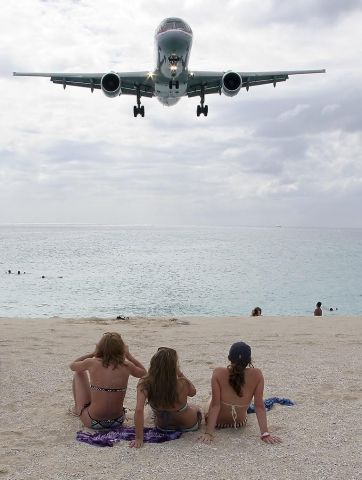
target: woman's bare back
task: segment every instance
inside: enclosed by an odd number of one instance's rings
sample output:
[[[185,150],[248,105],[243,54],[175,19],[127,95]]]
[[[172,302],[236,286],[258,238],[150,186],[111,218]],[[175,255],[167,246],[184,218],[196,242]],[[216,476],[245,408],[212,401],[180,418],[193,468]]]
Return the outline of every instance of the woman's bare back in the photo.
[[[242,396],[238,395],[229,383],[230,371],[228,368],[220,367],[214,370],[213,376],[219,388],[220,394],[220,409],[217,421],[217,424],[232,424],[235,422],[233,421],[240,422],[244,421],[247,415],[247,409],[253,398],[256,388],[261,377],[261,371],[256,368],[245,368],[245,383],[242,387]],[[234,412],[236,412],[236,419]]]

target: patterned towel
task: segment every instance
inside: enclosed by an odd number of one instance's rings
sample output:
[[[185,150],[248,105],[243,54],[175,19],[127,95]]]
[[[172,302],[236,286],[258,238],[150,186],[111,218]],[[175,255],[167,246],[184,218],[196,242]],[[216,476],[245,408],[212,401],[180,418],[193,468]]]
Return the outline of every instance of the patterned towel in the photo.
[[[120,427],[114,430],[92,433],[78,431],[76,437],[77,440],[92,445],[104,447],[112,447],[117,442],[121,440],[133,440],[135,437],[135,431],[134,427]],[[144,427],[144,442],[155,443],[160,443],[177,439],[182,435],[182,432],[162,432],[156,428]]]
[[[271,397],[264,400],[264,404],[267,411],[268,411],[272,408],[274,404],[278,404],[283,405],[290,406],[294,405],[294,402],[289,399],[285,398],[275,397]],[[252,403],[248,408],[247,412],[248,414],[253,413],[255,413],[255,407]]]

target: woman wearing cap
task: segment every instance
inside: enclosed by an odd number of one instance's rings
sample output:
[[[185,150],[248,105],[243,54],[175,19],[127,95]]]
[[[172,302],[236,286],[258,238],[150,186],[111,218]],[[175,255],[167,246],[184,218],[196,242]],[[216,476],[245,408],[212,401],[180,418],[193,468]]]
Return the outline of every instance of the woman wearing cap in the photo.
[[[202,414],[200,410],[196,405],[188,404],[187,398],[192,397],[196,394],[196,390],[193,384],[182,373],[179,368],[177,352],[173,348],[160,347],[156,353],[151,359],[148,374],[139,381],[137,392],[137,400],[134,418],[136,439],[130,442],[130,447],[140,448],[143,444],[144,412],[144,407],[147,401],[153,412],[155,425],[159,430],[167,432],[174,431],[190,432],[198,430],[200,426],[202,418]]]
[[[205,418],[207,423],[205,432],[199,438],[200,442],[211,443],[214,438],[214,429],[231,427],[236,428],[245,426],[247,422],[247,410],[254,397],[255,410],[260,430],[260,437],[263,442],[268,443],[280,443],[281,439],[272,435],[268,432],[266,412],[263,399],[264,379],[261,370],[253,367],[251,361],[251,350],[250,346],[243,342],[237,342],[232,345],[230,349],[228,358],[231,364],[226,367],[219,367],[214,370],[211,381],[212,391],[212,395]]]

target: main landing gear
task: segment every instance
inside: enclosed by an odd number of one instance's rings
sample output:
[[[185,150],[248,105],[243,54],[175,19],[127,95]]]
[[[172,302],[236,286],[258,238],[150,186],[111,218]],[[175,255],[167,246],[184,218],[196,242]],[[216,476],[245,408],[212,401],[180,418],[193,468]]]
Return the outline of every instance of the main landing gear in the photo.
[[[143,118],[145,114],[145,111],[144,106],[134,106],[133,109],[134,117],[137,117],[139,113]]]
[[[202,114],[206,117],[208,114],[208,105],[204,105],[205,99],[205,88],[203,85],[201,88],[200,98],[201,96],[200,105],[197,106],[197,117],[198,117]]]
[[[143,118],[145,115],[145,110],[144,106],[141,106],[141,97],[140,90],[138,87],[137,92],[137,106],[134,106],[133,110],[134,116],[135,117],[139,116],[138,115],[138,114],[142,116]]]

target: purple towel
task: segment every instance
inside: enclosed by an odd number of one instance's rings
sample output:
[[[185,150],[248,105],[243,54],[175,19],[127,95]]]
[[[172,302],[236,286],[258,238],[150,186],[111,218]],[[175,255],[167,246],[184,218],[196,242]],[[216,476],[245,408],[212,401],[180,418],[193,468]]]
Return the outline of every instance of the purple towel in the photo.
[[[135,437],[135,431],[134,427],[120,427],[113,430],[91,433],[80,431],[77,432],[76,439],[81,442],[87,443],[91,445],[105,447],[107,446],[112,447],[114,443],[118,442],[121,440],[133,440]],[[146,427],[144,430],[144,442],[153,443],[160,443],[177,439],[182,435],[182,432],[163,432],[155,428]]]

